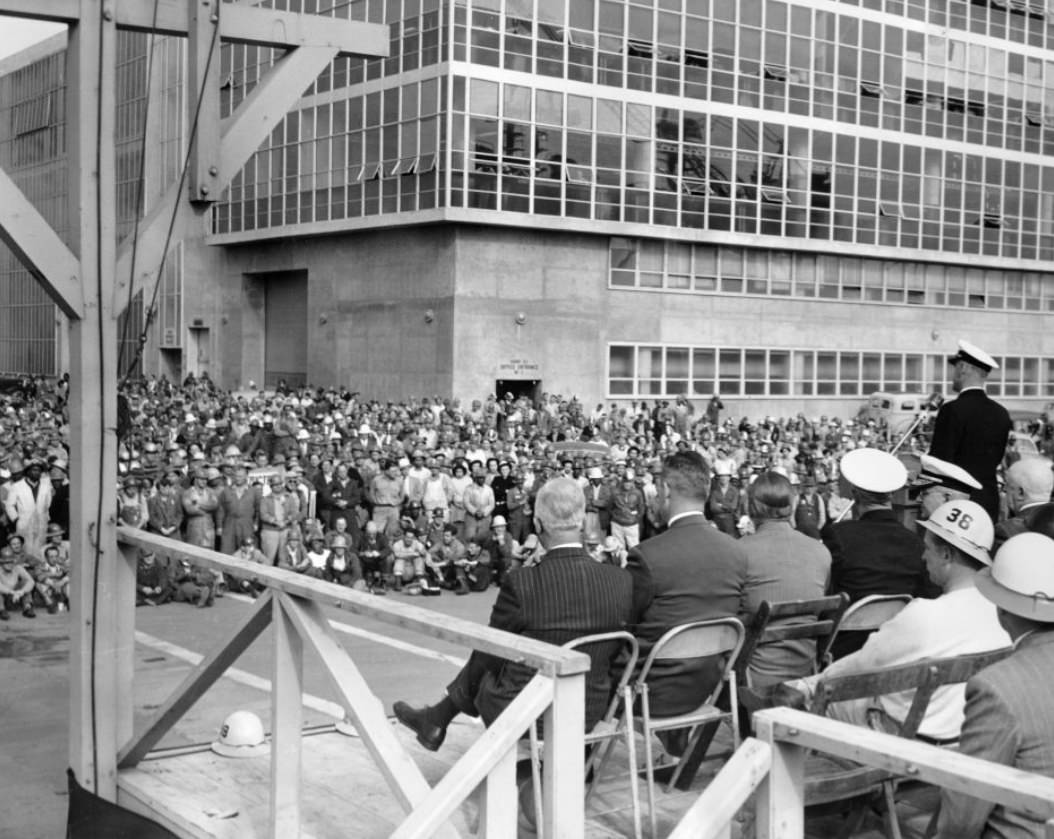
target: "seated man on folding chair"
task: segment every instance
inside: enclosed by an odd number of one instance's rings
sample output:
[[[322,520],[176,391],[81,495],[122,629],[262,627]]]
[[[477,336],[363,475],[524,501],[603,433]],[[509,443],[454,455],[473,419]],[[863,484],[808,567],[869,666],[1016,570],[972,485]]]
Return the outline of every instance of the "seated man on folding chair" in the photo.
[[[868,638],[861,650],[833,663],[820,675],[785,683],[809,697],[821,679],[940,658],[998,650],[1010,646],[1010,639],[998,620],[994,605],[979,592],[975,584],[978,571],[992,564],[989,553],[993,538],[993,525],[981,505],[965,499],[940,505],[921,526],[925,529],[924,559],[928,575],[943,593],[935,599],[916,598]],[[831,704],[827,713],[828,717],[896,734],[910,707],[913,691]],[[958,739],[964,718],[964,684],[942,686],[933,694],[919,728],[919,736],[938,742],[949,742]]]
[[[587,635],[625,629],[629,621],[632,601],[632,580],[624,569],[595,562],[583,548],[582,529],[585,517],[585,498],[575,479],[561,477],[549,481],[539,490],[534,507],[534,524],[546,552],[539,563],[510,572],[504,578],[489,621],[489,626],[556,645]],[[535,675],[532,668],[475,650],[438,703],[419,709],[397,700],[392,708],[398,720],[416,733],[419,744],[434,752],[443,744],[449,724],[460,713],[481,717],[489,727]],[[611,689],[610,660],[594,661],[586,682],[586,731],[590,730],[604,714]]]

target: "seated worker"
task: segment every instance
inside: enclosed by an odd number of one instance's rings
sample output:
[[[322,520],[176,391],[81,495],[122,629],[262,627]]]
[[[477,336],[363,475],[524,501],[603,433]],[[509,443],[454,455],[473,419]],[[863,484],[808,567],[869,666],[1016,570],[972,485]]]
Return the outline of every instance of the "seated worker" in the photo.
[[[961,753],[1048,777],[1054,777],[1054,704],[1049,701],[1049,687],[1054,681],[1054,551],[1054,540],[1034,532],[1012,536],[997,552],[991,567],[981,571],[976,581],[978,591],[996,606],[999,621],[1013,639],[1014,650],[1009,656],[976,674],[965,686],[966,708],[959,745]],[[1043,821],[1023,812],[958,793],[943,792],[937,839],[974,839],[978,837],[1046,837]]]
[[[193,565],[185,559],[181,559],[173,564],[171,571],[171,580],[173,588],[173,599],[177,602],[193,603],[199,608],[212,607],[214,600],[216,579],[214,574],[210,570]]]
[[[1010,646],[1010,638],[998,621],[995,606],[976,589],[977,572],[991,563],[988,552],[993,538],[993,526],[982,506],[967,499],[942,504],[921,526],[925,529],[924,556],[927,573],[942,592],[936,599],[916,598],[871,635],[859,651],[832,663],[821,675],[787,684],[810,695],[819,679],[908,664],[931,658],[940,658],[996,650]],[[914,693],[907,692],[831,704],[827,712],[828,717],[893,733],[906,716]],[[934,692],[918,731],[921,736],[940,742],[958,739],[962,725],[965,701],[963,685],[945,685]]]
[[[349,538],[343,535],[338,535],[333,537],[330,547],[330,553],[327,567],[323,579],[337,584],[360,589],[365,589],[360,561],[356,553],[351,550],[351,544]]]
[[[464,559],[466,552],[465,546],[457,537],[457,529],[454,524],[444,526],[440,541],[432,545],[429,550],[429,556],[426,562],[426,571],[431,583],[441,588],[452,589],[457,587],[457,564]]]
[[[152,551],[140,549],[136,572],[136,606],[146,605],[154,606],[163,604],[171,600],[173,593],[168,569],[157,561],[156,554]]]
[[[245,594],[255,598],[267,587],[251,575],[228,573],[225,576],[225,583],[229,591]],[[241,540],[238,548],[232,556],[248,562],[252,562],[262,565],[270,565],[269,561],[263,552],[257,548],[253,537],[247,536]]]
[[[633,579],[633,632],[640,643],[640,659],[642,663],[657,640],[671,628],[693,621],[736,616],[739,611],[746,578],[747,558],[738,540],[719,531],[706,520],[703,512],[709,496],[710,471],[701,455],[691,451],[674,453],[664,458],[662,475],[658,478],[658,502],[668,529],[630,549],[626,567]],[[720,676],[720,657],[657,662],[649,674],[649,703],[656,716],[670,716],[694,710],[710,692]]]
[[[401,537],[392,544],[392,554],[394,558],[392,570],[393,588],[397,591],[401,590],[403,585],[411,583],[416,580],[418,584],[427,583],[425,564],[428,553],[423,542],[419,541],[415,529],[404,529]]]
[[[14,553],[10,547],[6,546],[0,548],[0,620],[9,620],[9,610],[21,609],[24,617],[35,618],[32,597],[35,586],[34,580],[25,568],[16,562]]]
[[[1054,465],[1048,458],[1036,456],[1019,459],[1005,471],[1005,496],[1010,516],[995,527],[995,550],[1012,536],[1035,529],[1033,523],[1044,510],[1054,509],[1051,497],[1054,490]]]
[[[835,593],[846,592],[853,603],[866,596],[874,594],[908,594],[912,596],[933,596],[935,592],[928,580],[922,559],[923,547],[922,539],[901,524],[892,510],[892,493],[904,486],[907,480],[907,469],[894,455],[871,448],[859,448],[844,454],[839,465],[842,476],[851,486],[855,519],[831,523],[824,534],[824,542],[832,556],[830,592]]]
[[[361,568],[362,577],[368,590],[377,594],[385,593],[386,578],[392,573],[392,554],[387,536],[376,522],[370,521],[366,525],[357,542],[355,549]]]
[[[581,533],[586,511],[583,491],[573,479],[560,477],[546,482],[539,491],[534,506],[534,525],[548,552],[538,564],[505,576],[489,620],[489,626],[559,646],[581,636],[624,629],[629,619],[632,601],[632,581],[624,570],[592,561],[582,548]],[[401,701],[394,702],[394,715],[417,735],[418,743],[434,752],[443,744],[449,723],[460,713],[481,717],[489,727],[536,673],[530,667],[475,650],[437,704],[416,709]],[[586,686],[586,730],[590,730],[603,715],[611,688],[610,663],[617,644],[609,650],[594,652]]]
[[[756,533],[742,537],[738,545],[746,552],[746,577],[740,610],[746,624],[756,614],[763,601],[811,600],[824,597],[830,573],[831,557],[826,547],[816,539],[795,530],[792,526],[794,491],[789,479],[773,470],[759,475],[747,490],[748,506]],[[756,648],[748,667],[751,685],[760,687],[812,674],[817,655],[815,639],[775,641]]]
[[[490,584],[492,578],[491,557],[483,548],[479,536],[465,542],[465,554],[463,558],[455,561],[456,588],[455,593],[459,595],[464,595],[470,592],[477,592],[486,591]]]
[[[56,613],[60,607],[69,607],[69,573],[67,565],[62,562],[58,545],[45,543],[42,559],[29,570],[35,582],[36,595],[43,603],[49,613]]]
[[[981,484],[962,468],[956,465],[927,454],[921,454],[920,459],[920,472],[908,487],[910,497],[919,504],[917,520],[921,521],[926,519],[941,505],[950,501],[968,499],[972,493],[981,489]]]
[[[320,529],[308,533],[307,539],[309,547],[306,553],[307,565],[302,572],[306,575],[318,579],[322,579],[329,561],[330,552],[326,545],[326,538]]]
[[[277,567],[299,573],[303,573],[307,571],[310,565],[299,531],[295,529],[291,529],[284,543],[279,550],[276,560]]]

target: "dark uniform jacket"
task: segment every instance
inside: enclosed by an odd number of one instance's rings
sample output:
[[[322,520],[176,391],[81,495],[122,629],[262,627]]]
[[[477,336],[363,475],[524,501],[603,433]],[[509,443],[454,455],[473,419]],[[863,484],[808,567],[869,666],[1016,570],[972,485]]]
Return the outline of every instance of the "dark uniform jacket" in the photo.
[[[943,405],[937,414],[929,454],[957,465],[969,472],[983,487],[971,494],[971,499],[984,507],[994,522],[999,518],[999,496],[996,478],[996,471],[1005,454],[1009,434],[1012,429],[1012,422],[1005,408],[993,400],[980,388],[971,388],[960,393],[956,399]]]

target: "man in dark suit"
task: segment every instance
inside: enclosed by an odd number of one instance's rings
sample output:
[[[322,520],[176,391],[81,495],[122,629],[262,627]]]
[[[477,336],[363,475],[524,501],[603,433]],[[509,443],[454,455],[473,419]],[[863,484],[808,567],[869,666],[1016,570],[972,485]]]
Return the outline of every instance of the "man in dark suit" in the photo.
[[[693,621],[736,616],[746,580],[746,554],[736,540],[713,527],[703,516],[709,493],[710,471],[700,454],[688,451],[666,456],[658,489],[668,529],[636,546],[629,554],[627,567],[633,578],[633,631],[641,646],[642,662],[656,642],[669,628]],[[649,677],[649,701],[653,713],[661,717],[692,711],[712,689],[720,675],[719,657],[657,662]]]
[[[995,522],[999,516],[999,500],[996,471],[1005,454],[1012,423],[1006,409],[988,396],[984,388],[988,374],[999,366],[990,355],[967,341],[960,340],[958,352],[948,360],[954,367],[952,387],[960,396],[941,407],[936,419],[929,453],[938,458],[949,461],[963,468],[982,484],[982,488],[971,495],[971,499],[982,505]]]
[[[1012,536],[998,552],[991,567],[978,572],[976,588],[997,606],[999,621],[1014,641],[1014,651],[1006,658],[978,673],[967,683],[965,721],[962,727],[959,752],[1047,777],[1054,777],[1054,703],[1050,702],[1049,687],[1054,679],[1054,556],[1054,540],[1035,532]],[[1045,837],[1043,821],[1020,811],[957,793],[943,792],[938,839],[968,839],[983,836]]]
[[[892,493],[904,486],[908,476],[905,466],[891,454],[871,448],[860,448],[849,452],[841,458],[839,466],[842,477],[851,485],[855,519],[830,524],[824,532],[824,541],[832,556],[830,592],[835,593],[846,592],[853,603],[871,594],[908,594],[914,596],[936,596],[939,592],[928,579],[923,560],[924,545],[921,538],[901,524],[892,510]]]
[[[581,532],[585,516],[585,495],[574,479],[561,477],[549,481],[538,491],[534,511],[535,526],[546,552],[539,564],[506,574],[490,618],[489,626],[556,645],[590,634],[621,630],[627,627],[632,601],[632,581],[623,569],[593,561],[583,548]],[[534,676],[533,668],[475,650],[438,704],[416,709],[399,700],[392,706],[397,719],[416,733],[419,744],[430,750],[438,750],[445,737],[447,726],[459,712],[480,717],[488,727]],[[620,648],[617,642],[590,651],[593,665],[586,679],[586,729],[591,729],[604,713],[611,688],[609,673],[612,657]]]
[[[1005,472],[1005,493],[1010,517],[997,525],[995,529],[995,544],[996,550],[1012,536],[1028,531],[1036,531],[1035,522],[1046,510],[1054,510],[1054,502],[1050,501],[1054,486],[1054,465],[1047,457],[1026,457],[1011,465]]]

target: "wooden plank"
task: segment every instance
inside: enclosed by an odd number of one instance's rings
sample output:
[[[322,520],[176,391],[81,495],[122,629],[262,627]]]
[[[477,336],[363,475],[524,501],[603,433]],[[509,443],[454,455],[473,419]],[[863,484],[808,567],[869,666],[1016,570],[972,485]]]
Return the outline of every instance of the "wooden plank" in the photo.
[[[338,585],[317,580],[282,569],[265,566],[135,529],[119,527],[118,536],[122,543],[153,549],[160,556],[181,559],[212,569],[242,575],[254,576],[272,588],[294,596],[340,607],[350,612],[524,664],[550,676],[584,673],[590,668],[590,659],[585,653],[568,650],[419,607],[395,601],[391,598],[379,598]]]
[[[188,11],[187,98],[187,125],[197,128],[192,137],[189,159],[188,188],[190,201],[210,202],[219,200],[224,184],[219,181],[220,131],[220,40],[219,33],[221,13],[219,0],[186,0]],[[199,115],[195,124],[194,113]]]
[[[503,839],[510,836],[516,835],[519,803],[516,776],[517,752],[513,747],[494,765],[481,786],[480,793],[479,835],[485,839]]]
[[[135,765],[160,741],[169,730],[186,712],[253,642],[270,623],[272,617],[271,594],[268,590],[255,604],[253,609],[243,617],[230,637],[210,653],[183,681],[138,737],[121,749],[118,759],[119,768],[124,769]]]
[[[408,812],[427,796],[430,789],[417,765],[412,761],[395,736],[380,702],[337,639],[318,604],[308,600],[294,600],[283,592],[279,596],[286,613],[304,639],[318,652],[330,680],[345,704],[357,730],[391,789],[401,804]]]
[[[755,729],[759,738],[770,747],[770,767],[768,775],[759,786],[756,802],[756,836],[760,839],[804,839],[804,774],[806,749],[776,737],[773,722],[762,714],[754,716]]]
[[[116,633],[114,640],[114,654],[116,661],[116,680],[118,686],[126,686],[117,692],[116,720],[116,743],[127,743],[133,735],[134,723],[134,693],[131,688],[135,680],[135,601],[135,583],[137,564],[137,550],[119,545],[119,552],[123,561],[117,564],[116,572],[119,596],[112,601],[111,608],[115,611]]]
[[[761,711],[755,715],[755,724],[762,722],[772,729],[774,737],[802,748],[811,748],[951,790],[998,803],[1028,813],[1033,819],[1044,820],[1054,817],[1054,779],[1041,776],[964,755],[957,752],[843,723],[824,717],[784,708]]]
[[[221,37],[226,41],[280,49],[314,46],[336,47],[343,55],[388,57],[390,48],[388,26],[320,15],[304,14],[238,4],[224,4],[220,15]],[[119,28],[147,32],[153,29],[157,34],[187,37],[189,30],[187,0],[157,0],[157,20],[154,28],[154,3],[128,2],[117,5],[117,20]],[[24,5],[26,0],[16,0],[17,5]]]
[[[488,787],[487,798],[491,801],[486,820],[502,824],[506,823],[507,814],[496,813],[493,806],[499,803],[507,810],[511,808],[514,824],[517,811],[514,777],[517,743],[527,729],[552,702],[554,686],[552,679],[536,675],[505,710],[450,770],[428,796],[418,802],[414,810],[392,835],[392,839],[426,839],[452,815],[471,792],[486,779],[491,770],[512,755],[513,781],[510,794],[507,778],[495,777],[493,790]],[[492,833],[488,835],[502,837],[516,834],[514,830],[510,833]],[[583,760],[583,752],[579,750],[579,765]]]
[[[577,674],[556,679],[553,686],[553,700],[544,717],[543,782],[543,834],[546,839],[581,839],[584,835],[585,809],[585,756],[584,745],[585,723],[585,674]]]
[[[299,836],[301,832],[301,731],[303,724],[303,644],[290,618],[284,611],[281,598],[273,598],[273,619],[275,627],[272,685],[271,811],[270,834],[274,839]]]
[[[730,822],[767,775],[771,764],[772,749],[768,744],[753,738],[747,738],[740,747],[684,815],[673,832],[669,835],[669,839],[716,839],[729,829]]]
[[[47,292],[52,301],[70,318],[80,318],[84,316],[83,292],[80,283],[80,264],[77,258],[9,176],[0,168],[0,238]]]
[[[105,477],[117,475],[117,415],[116,321],[111,303],[116,233],[115,204],[113,199],[116,27],[103,17],[103,0],[80,0],[80,23],[69,28],[66,78],[71,81],[68,99],[70,250],[79,254],[86,317],[70,321],[70,446],[75,456],[70,463],[71,501],[70,552],[76,559],[71,568],[70,765],[80,785],[111,801],[116,797],[117,714],[119,693],[128,690],[128,684],[118,684],[119,667],[112,651],[122,624],[111,604],[133,593],[121,591],[120,561],[116,539],[116,482]]]

